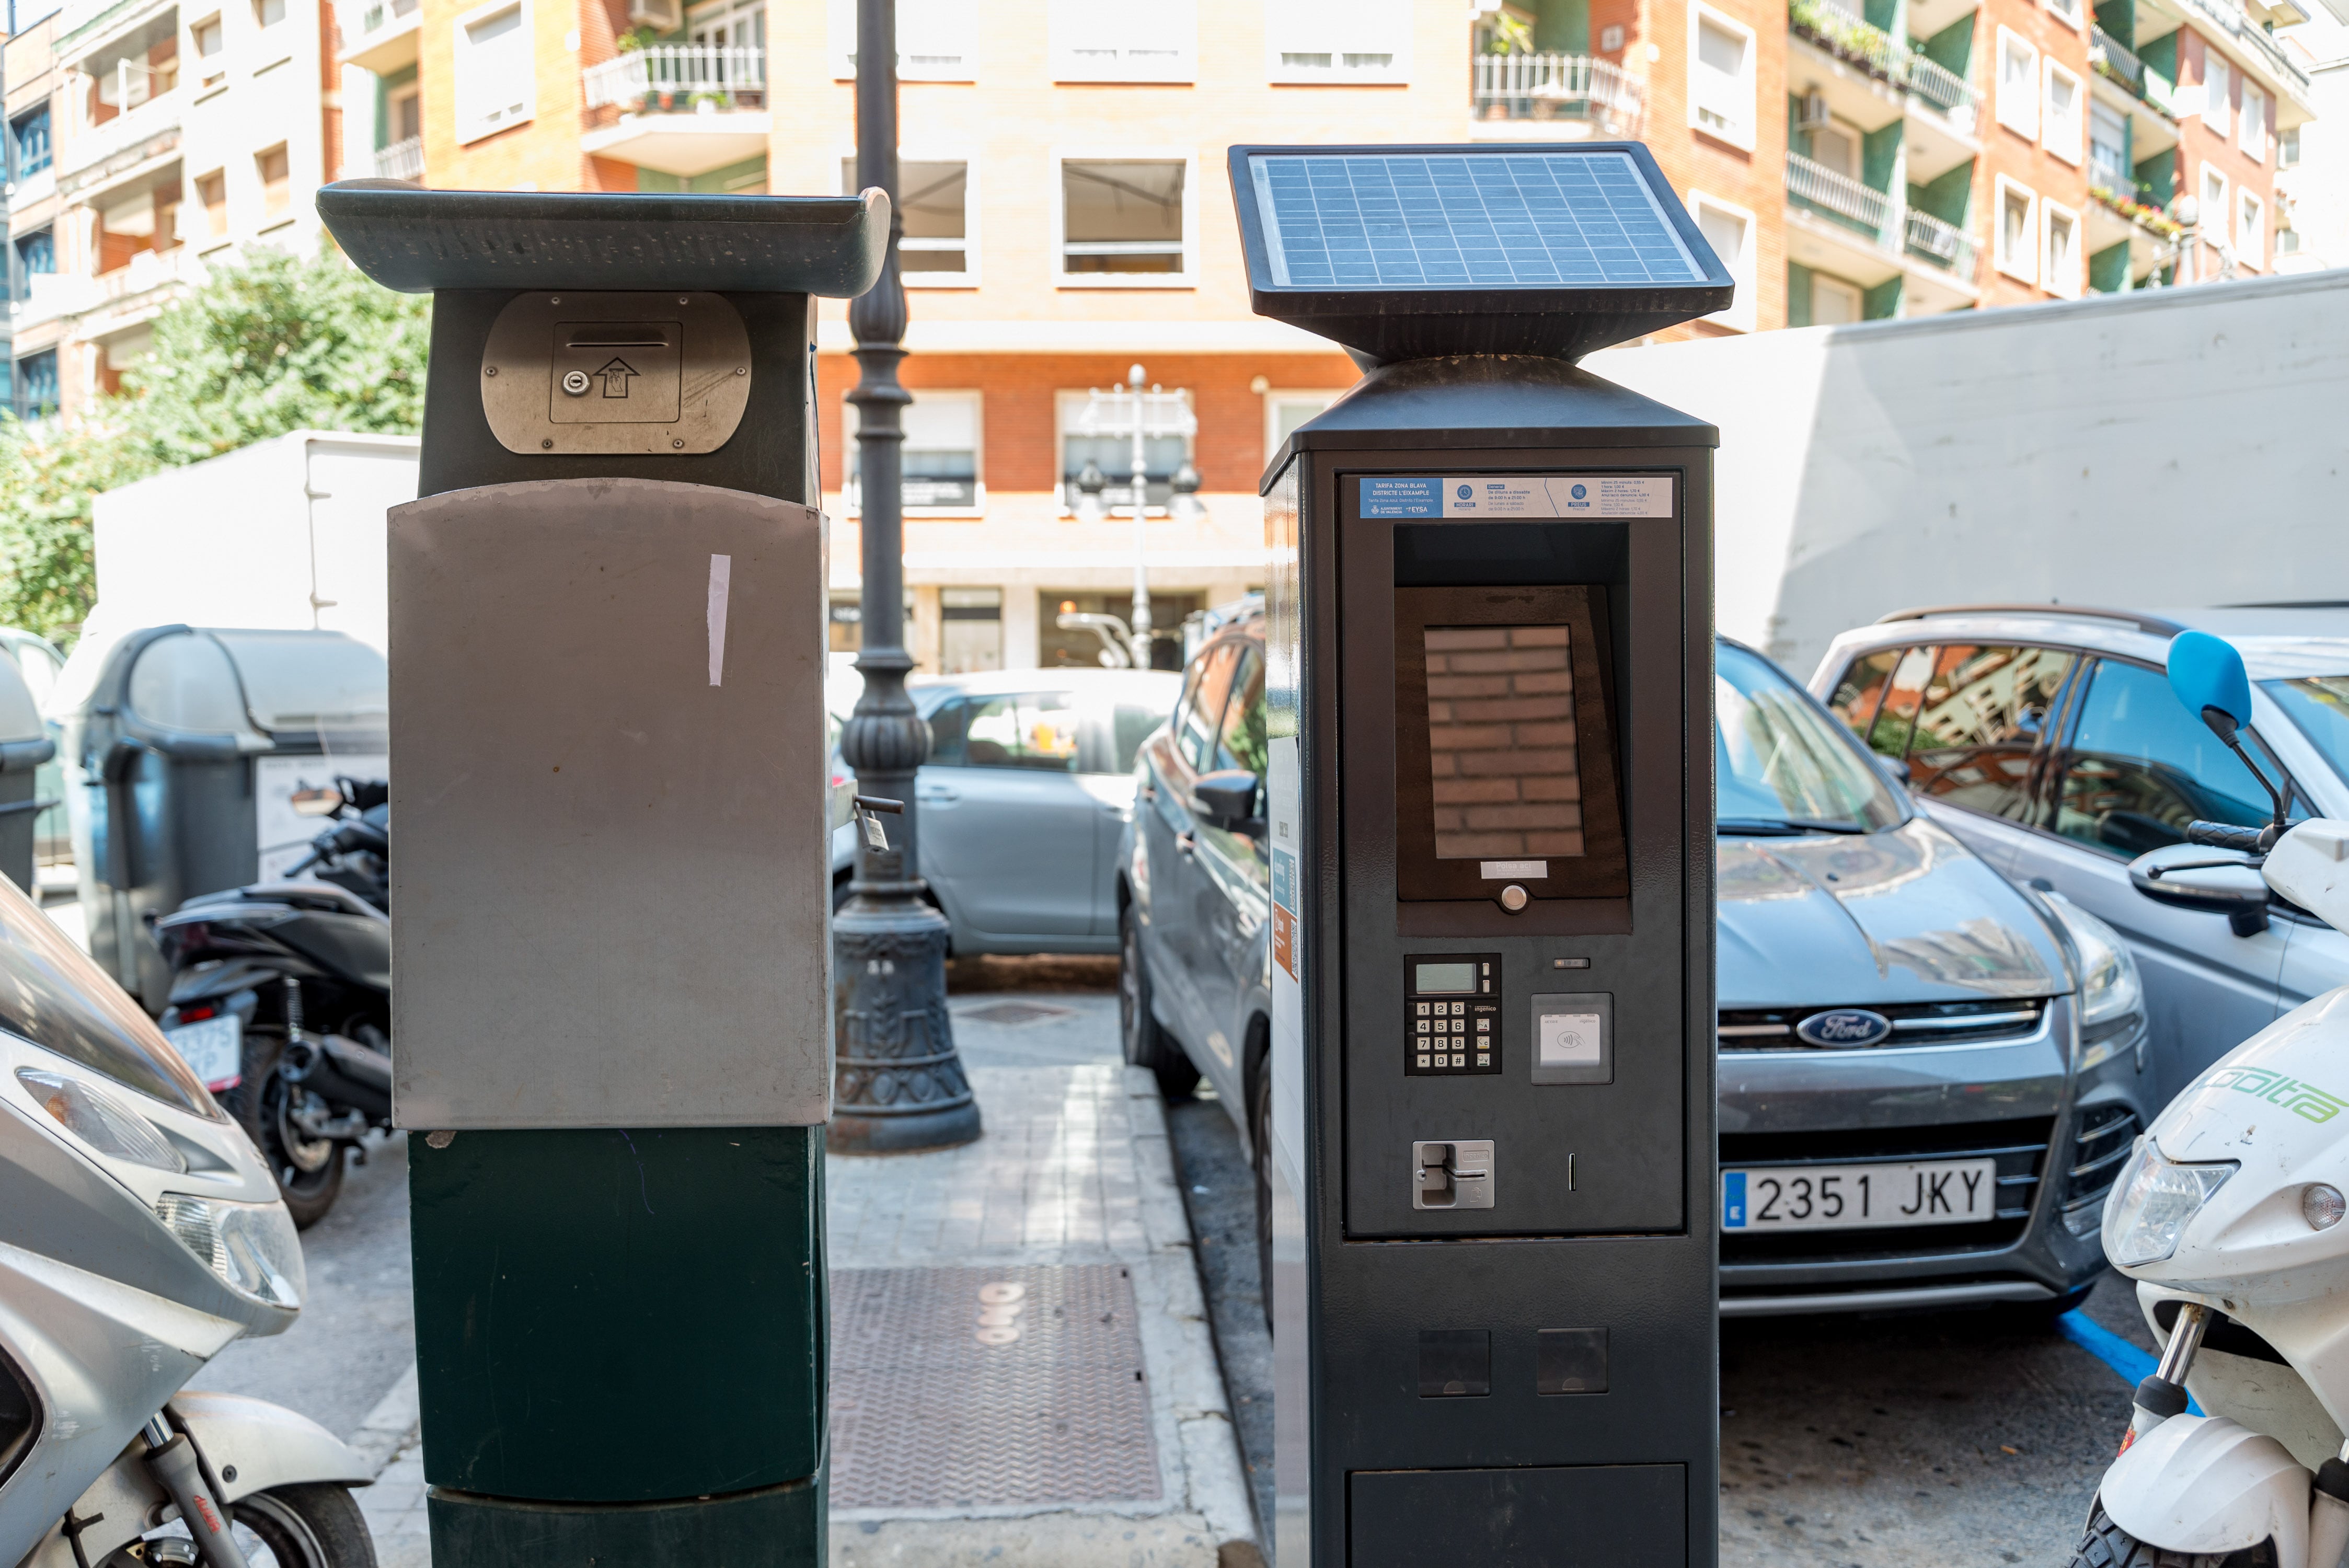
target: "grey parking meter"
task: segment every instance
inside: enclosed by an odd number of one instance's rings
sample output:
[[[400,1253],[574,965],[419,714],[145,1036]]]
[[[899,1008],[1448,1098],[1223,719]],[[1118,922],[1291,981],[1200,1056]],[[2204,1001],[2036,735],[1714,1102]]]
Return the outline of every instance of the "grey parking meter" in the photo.
[[[1281,446],[1266,472],[1275,1268],[1279,1561],[1363,1568],[1446,1563],[1673,1565],[1714,1562],[1718,1461],[1713,1029],[1711,552],[1713,428],[1577,369],[1581,353],[1726,306],[1732,283],[1640,145],[1232,149],[1229,162],[1257,311],[1336,339],[1368,374]]]
[[[821,1563],[824,1559],[822,1125],[830,1107],[829,868],[823,715],[824,544],[812,418],[813,295],[854,296],[878,275],[888,222],[885,200],[479,194],[361,182],[323,190],[318,208],[344,251],[380,283],[437,295],[418,500],[389,515],[395,1119],[409,1140],[419,1367],[434,1560],[443,1566],[535,1562]]]

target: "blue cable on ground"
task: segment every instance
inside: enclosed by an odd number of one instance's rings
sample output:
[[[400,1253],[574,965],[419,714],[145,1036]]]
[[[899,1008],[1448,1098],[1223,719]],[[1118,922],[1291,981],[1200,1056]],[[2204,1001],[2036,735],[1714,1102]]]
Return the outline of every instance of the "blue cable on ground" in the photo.
[[[2075,1309],[2055,1319],[2057,1332],[2110,1367],[2133,1387],[2157,1370],[2157,1357],[2087,1317],[2084,1312]],[[2199,1417],[2205,1414],[2189,1395],[2187,1411]]]

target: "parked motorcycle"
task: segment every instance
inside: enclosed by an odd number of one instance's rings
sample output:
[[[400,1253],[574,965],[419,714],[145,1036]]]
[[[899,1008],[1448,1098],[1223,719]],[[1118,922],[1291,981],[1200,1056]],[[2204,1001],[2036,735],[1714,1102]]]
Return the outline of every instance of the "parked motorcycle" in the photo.
[[[295,1413],[252,1398],[185,1392],[182,1385],[240,1335],[274,1336],[294,1323],[306,1287],[296,1230],[255,1150],[140,1010],[12,885],[0,885],[0,1563],[27,1568],[133,1568],[199,1563],[207,1568],[374,1568],[372,1542],[348,1488],[371,1481],[362,1460],[326,1431]]]
[[[197,897],[155,923],[153,934],[172,973],[170,1004],[160,1021],[167,1036],[247,1130],[269,1164],[295,1223],[305,1229],[328,1212],[339,1193],[348,1150],[363,1161],[367,1130],[389,1126],[391,1074],[388,790],[382,780],[344,779],[295,795],[295,810],[333,820],[313,841],[311,854],[283,879]]]
[[[2137,1282],[2140,1306],[2165,1347],[2155,1373],[2139,1384],[2121,1451],[2104,1477],[2074,1568],[2336,1568],[2349,1537],[2349,1456],[2343,1440],[2349,1403],[2349,985],[2312,999],[2235,1048],[2173,1101],[2138,1142],[2105,1209],[2102,1237],[2109,1261]],[[2171,688],[2257,775],[2274,800],[2274,819],[2262,829],[2194,822],[2184,843],[2140,856],[2130,871],[2140,892],[2182,905],[2228,912],[2266,907],[2269,893],[2339,928],[2349,928],[2349,821],[2313,820],[2287,828],[2287,798],[2252,762],[2236,733],[2251,721],[2251,690],[2240,656],[2220,639],[2188,632],[2169,650]]]

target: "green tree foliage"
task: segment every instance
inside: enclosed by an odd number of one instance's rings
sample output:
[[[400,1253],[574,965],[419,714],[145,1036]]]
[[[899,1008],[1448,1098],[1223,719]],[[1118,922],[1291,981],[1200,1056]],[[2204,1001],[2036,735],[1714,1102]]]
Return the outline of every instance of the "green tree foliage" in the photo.
[[[121,393],[99,399],[76,417],[22,425],[0,415],[0,624],[26,626],[68,641],[96,594],[90,530],[93,497],[103,490],[300,428],[412,434],[420,428],[429,324],[429,301],[381,289],[329,250],[306,258],[263,249],[212,272],[202,286],[167,308],[156,322],[152,354],[124,371]]]

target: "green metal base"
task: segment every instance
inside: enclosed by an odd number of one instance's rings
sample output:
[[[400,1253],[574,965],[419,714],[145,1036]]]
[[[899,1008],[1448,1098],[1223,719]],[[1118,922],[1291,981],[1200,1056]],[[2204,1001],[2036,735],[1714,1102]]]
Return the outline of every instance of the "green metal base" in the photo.
[[[664,1504],[706,1497],[756,1496],[816,1477],[824,1455],[826,1278],[822,1246],[822,1130],[817,1128],[460,1131],[439,1149],[419,1136],[409,1142],[418,1353],[427,1481],[503,1510],[531,1501],[577,1512],[581,1505]],[[441,1557],[442,1567],[490,1558]]]
[[[750,1491],[653,1504],[598,1505],[514,1501],[435,1488],[427,1495],[435,1568],[824,1568],[827,1549],[824,1478],[820,1475],[810,1480]]]

